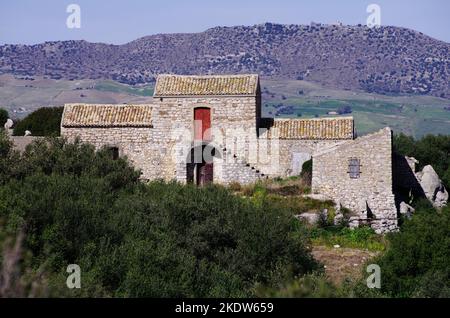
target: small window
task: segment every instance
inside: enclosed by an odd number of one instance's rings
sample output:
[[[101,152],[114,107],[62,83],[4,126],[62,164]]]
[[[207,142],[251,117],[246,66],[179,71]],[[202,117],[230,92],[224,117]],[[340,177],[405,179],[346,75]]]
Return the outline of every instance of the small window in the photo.
[[[111,155],[111,157],[113,160],[117,160],[119,157],[119,148],[117,147],[111,147],[108,149]]]
[[[356,179],[360,178],[361,171],[360,170],[361,166],[360,164],[360,160],[355,158],[351,158],[350,160],[349,158],[349,170],[348,172],[351,179]]]

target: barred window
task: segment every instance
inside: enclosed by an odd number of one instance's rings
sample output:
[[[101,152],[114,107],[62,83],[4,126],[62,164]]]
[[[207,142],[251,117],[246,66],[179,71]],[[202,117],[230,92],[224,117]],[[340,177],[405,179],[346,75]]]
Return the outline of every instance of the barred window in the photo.
[[[349,170],[348,172],[351,179],[356,179],[360,178],[361,171],[360,170],[361,166],[360,163],[360,159],[352,158],[350,159],[349,160]]]

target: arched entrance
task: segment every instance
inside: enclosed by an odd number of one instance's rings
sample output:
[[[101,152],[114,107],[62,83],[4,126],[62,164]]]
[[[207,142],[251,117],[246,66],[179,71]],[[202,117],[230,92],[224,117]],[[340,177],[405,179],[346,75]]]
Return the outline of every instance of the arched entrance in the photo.
[[[212,144],[205,142],[203,143],[194,143],[186,161],[187,163],[186,167],[187,175],[187,182],[195,184],[201,186],[209,184],[214,181],[214,165],[213,163],[214,157],[221,158],[220,154]]]
[[[215,155],[215,148],[210,144],[211,140],[211,112],[210,108],[204,107],[199,107],[194,109],[194,139],[192,148],[187,163],[187,182],[201,186],[212,183],[214,180],[214,171],[213,158]]]

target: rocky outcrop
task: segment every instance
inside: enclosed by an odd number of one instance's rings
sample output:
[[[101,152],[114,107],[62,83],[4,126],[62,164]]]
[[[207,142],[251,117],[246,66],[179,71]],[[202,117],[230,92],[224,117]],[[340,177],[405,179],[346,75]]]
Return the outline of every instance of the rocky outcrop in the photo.
[[[400,214],[406,216],[408,218],[412,216],[412,215],[415,211],[415,209],[408,204],[404,202],[401,202],[400,204],[400,208],[399,210]]]
[[[449,195],[438,175],[431,165],[426,165],[421,172],[416,173],[417,180],[418,180],[423,190],[425,195],[435,207],[441,208],[447,204],[449,197]]]

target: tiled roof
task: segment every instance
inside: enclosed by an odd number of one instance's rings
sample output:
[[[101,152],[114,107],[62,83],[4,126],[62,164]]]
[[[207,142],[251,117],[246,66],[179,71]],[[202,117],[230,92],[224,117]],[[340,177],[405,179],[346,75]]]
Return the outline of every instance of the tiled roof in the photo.
[[[244,95],[253,96],[257,95],[257,90],[259,79],[258,75],[229,75],[197,76],[165,75],[159,75],[157,79],[154,96],[155,97],[186,96],[200,96],[204,95],[215,96],[240,96]]]
[[[152,109],[151,105],[107,105],[73,104],[66,104],[64,110],[62,122],[62,127],[152,127]]]
[[[276,128],[280,139],[298,139],[311,140],[315,139],[322,140],[339,140],[354,139],[354,122],[352,117],[338,117],[336,118],[306,119],[274,119],[274,125],[270,128],[269,137],[274,137],[275,133],[273,128]]]

